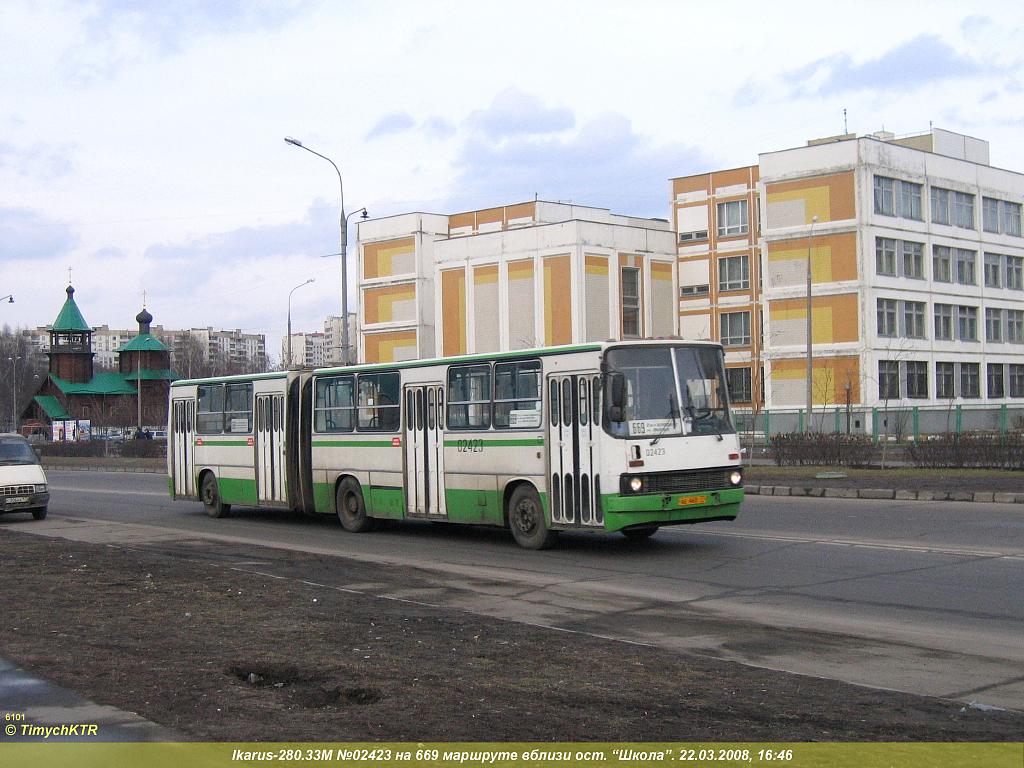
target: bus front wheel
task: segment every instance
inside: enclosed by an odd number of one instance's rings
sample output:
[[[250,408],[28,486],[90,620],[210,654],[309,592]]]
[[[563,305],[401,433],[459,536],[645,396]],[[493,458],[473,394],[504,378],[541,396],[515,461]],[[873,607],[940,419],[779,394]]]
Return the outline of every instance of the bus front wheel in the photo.
[[[214,518],[222,518],[227,517],[230,513],[231,506],[222,502],[219,493],[218,485],[215,477],[211,472],[204,475],[201,485],[200,497],[208,515]]]
[[[521,485],[514,490],[509,500],[508,515],[509,527],[517,544],[526,549],[539,550],[551,547],[557,538],[557,532],[548,529],[545,521],[544,510],[537,492],[531,486]]]
[[[623,529],[621,532],[627,539],[636,540],[648,539],[658,531],[658,526],[650,526],[646,527],[640,527],[627,529]]]
[[[356,533],[371,530],[374,526],[374,520],[367,515],[363,496],[358,482],[351,478],[346,478],[339,484],[336,494],[336,507],[339,520],[345,530]]]

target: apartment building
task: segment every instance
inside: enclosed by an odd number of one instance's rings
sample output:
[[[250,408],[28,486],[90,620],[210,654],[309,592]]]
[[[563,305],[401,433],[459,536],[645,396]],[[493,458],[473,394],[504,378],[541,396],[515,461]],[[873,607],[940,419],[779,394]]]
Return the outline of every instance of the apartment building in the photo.
[[[325,360],[327,365],[336,365],[344,361],[343,344],[342,319],[340,315],[329,315],[324,322],[325,352]],[[358,325],[356,321],[356,313],[348,312],[348,342],[351,353],[349,357],[354,359],[358,344]]]
[[[675,334],[675,237],[668,222],[617,215],[605,209],[542,201],[537,201],[450,215],[411,213],[359,223],[359,360],[372,362],[502,351],[621,338],[669,336]]]
[[[743,167],[672,179],[672,216],[677,236],[679,333],[683,338],[720,340],[725,347],[728,385],[734,404],[746,406],[763,400],[760,246],[758,166]]]
[[[302,332],[291,334],[291,357],[289,361],[289,336],[282,337],[281,360],[289,367],[297,366],[322,367],[328,364],[326,334],[319,332]]]
[[[811,269],[812,400],[817,405],[905,406],[1011,402],[1024,396],[1024,240],[1021,235],[1024,174],[992,167],[986,141],[934,128],[925,133],[901,137],[882,132],[868,136],[842,135],[808,142],[806,146],[760,154],[758,166],[747,169],[748,188],[728,187],[728,171],[673,180],[673,207],[680,263],[680,326],[684,336],[705,333],[726,345],[729,367],[751,366],[751,403],[774,408],[798,408],[806,404],[807,270]],[[712,238],[743,226],[742,213],[721,205],[733,190],[747,200],[748,212],[760,209],[760,234],[756,218],[748,220],[749,244],[758,256],[743,294],[729,294],[733,274],[744,275],[731,250]],[[694,227],[701,195],[707,195],[707,243]],[[744,376],[729,379],[738,403],[745,403]],[[763,400],[758,401],[757,381],[764,377]],[[729,315],[750,311],[749,319],[734,320]]]

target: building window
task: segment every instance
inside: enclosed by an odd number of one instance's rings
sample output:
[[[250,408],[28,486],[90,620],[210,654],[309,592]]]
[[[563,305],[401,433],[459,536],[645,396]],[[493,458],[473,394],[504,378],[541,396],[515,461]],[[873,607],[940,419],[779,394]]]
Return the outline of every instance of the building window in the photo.
[[[975,195],[961,192],[954,192],[953,197],[954,223],[957,227],[969,229],[975,229],[974,214],[974,207]]]
[[[889,238],[884,238],[878,237],[876,240],[876,273],[880,275],[896,276],[896,240]]]
[[[877,334],[881,337],[897,337],[897,317],[898,301],[891,299],[885,299],[879,298],[877,301]]]
[[[931,187],[932,222],[937,224],[952,225],[962,228],[975,229],[974,216],[974,208],[975,196],[972,194],[954,191],[938,187]]]
[[[939,399],[953,399],[955,396],[955,365],[951,362],[936,362],[936,397]]]
[[[960,363],[960,396],[964,398],[976,398],[980,397],[979,363]]]
[[[984,197],[982,209],[983,229],[987,232],[1021,236],[1021,204],[992,198]]]
[[[1002,310],[998,308],[986,308],[985,313],[986,341],[991,342],[1000,343],[1004,340],[1002,330],[1003,326],[1002,319]]]
[[[965,285],[972,285],[976,284],[975,266],[976,252],[968,249],[954,248],[952,251],[955,270],[954,274],[957,283]]]
[[[1010,343],[1024,343],[1024,310],[1007,309],[1006,312],[1006,341]]]
[[[749,368],[726,368],[726,380],[730,401],[736,403],[743,403],[752,402],[751,380],[752,382],[751,371]]]
[[[945,304],[935,304],[934,309],[934,318],[935,340],[951,340],[954,338],[953,331],[953,306]]]
[[[1002,398],[1005,396],[1004,385],[1004,375],[1003,364],[991,363],[987,365],[987,394],[988,398]]]
[[[622,332],[623,338],[639,338],[641,334],[640,299],[640,268],[624,267],[621,271],[622,319]]]
[[[705,295],[709,293],[709,284],[703,284],[701,285],[696,285],[680,286],[680,297],[683,298],[701,295]]]
[[[922,185],[910,182],[879,176],[874,176],[874,212],[883,215],[922,220],[922,209],[921,205]]]
[[[1005,258],[1006,272],[1005,287],[1014,290],[1024,290],[1024,257],[1006,255]]]
[[[1024,397],[1024,364],[1009,364],[1009,397]]]
[[[726,237],[747,234],[749,228],[747,200],[737,200],[717,204],[718,237]]]
[[[986,252],[984,255],[984,285],[987,287],[1002,287],[1002,258],[1000,254],[990,253]]]
[[[903,306],[904,332],[906,337],[913,338],[926,338],[925,323],[925,308],[926,306],[924,302],[918,302],[904,301]]]
[[[726,313],[720,314],[720,339],[723,346],[748,346],[750,342],[750,311]]]
[[[926,361],[907,361],[906,366],[907,397],[914,399],[928,399],[928,366]]]
[[[718,258],[719,274],[719,291],[745,290],[749,288],[749,260],[747,255]]]
[[[924,279],[923,260],[923,243],[908,241],[900,241],[900,250],[904,277],[918,279]]]
[[[958,306],[958,340],[963,341],[977,341],[977,307]]]
[[[937,282],[952,282],[952,259],[950,247],[944,246],[934,245],[932,249],[933,251],[933,279]]]
[[[899,399],[900,395],[900,388],[899,365],[898,361],[879,361],[878,368],[879,400]]]

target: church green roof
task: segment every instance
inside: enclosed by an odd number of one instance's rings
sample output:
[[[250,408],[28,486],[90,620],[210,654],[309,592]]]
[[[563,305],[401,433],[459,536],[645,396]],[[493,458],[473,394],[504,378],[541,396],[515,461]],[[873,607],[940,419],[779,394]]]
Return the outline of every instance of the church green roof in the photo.
[[[52,420],[65,420],[71,418],[57,397],[52,395],[40,395],[33,398],[35,402],[39,405],[47,416]]]
[[[156,337],[148,333],[141,333],[117,350],[118,353],[128,351],[167,351],[167,347]]]
[[[137,381],[140,377],[143,381],[154,380],[163,380],[174,381],[180,378],[174,371],[167,369],[152,369],[142,368],[140,372],[132,371],[128,373],[122,374],[125,380],[132,382]]]
[[[123,374],[115,372],[96,373],[89,382],[81,383],[68,382],[51,374],[50,378],[57,387],[66,395],[96,394],[101,395],[136,394],[137,390],[136,386],[127,382]]]
[[[57,318],[52,325],[52,331],[59,332],[70,332],[75,331],[88,332],[92,330],[85,321],[73,297],[74,289],[70,284],[66,290],[67,294],[67,298]]]

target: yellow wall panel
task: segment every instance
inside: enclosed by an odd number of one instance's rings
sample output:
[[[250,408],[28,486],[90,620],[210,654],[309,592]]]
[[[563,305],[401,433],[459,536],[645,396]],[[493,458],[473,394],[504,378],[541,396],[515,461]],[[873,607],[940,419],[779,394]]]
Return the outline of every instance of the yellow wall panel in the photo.
[[[466,280],[465,269],[441,270],[441,294],[443,323],[442,332],[442,352],[444,356],[464,354],[467,350],[466,339]]]
[[[571,293],[571,267],[569,254],[544,258],[544,324],[545,346],[568,344],[572,342]]]
[[[372,243],[368,243],[363,246],[364,279],[370,279],[394,275],[393,264],[395,257],[413,254],[415,253],[415,242],[413,237],[403,238]]]
[[[366,324],[391,322],[397,319],[402,320],[414,320],[416,317],[409,317],[395,318],[394,308],[395,302],[415,302],[416,296],[416,289],[415,284],[394,286],[386,286],[365,289],[363,293],[364,299],[364,318]]]
[[[397,350],[407,351],[416,349],[417,343],[416,330],[406,330],[404,331],[365,334],[365,354],[367,363],[378,363],[395,362],[399,357],[395,355]],[[408,359],[410,355],[406,354],[400,359]]]
[[[857,294],[841,294],[828,296],[813,296],[812,301],[812,340],[813,344],[851,342],[859,340],[859,304]],[[773,301],[769,303],[769,320],[773,323],[782,323],[792,321],[806,322],[806,298]]]
[[[855,218],[855,202],[854,175],[852,171],[820,176],[793,181],[770,184],[766,187],[767,205],[803,199],[806,203],[804,224],[810,224],[814,215],[819,216],[819,222],[851,219]]]
[[[814,357],[812,363],[812,402],[817,405],[829,405],[846,404],[846,383],[850,384],[851,404],[860,403],[859,393],[860,385],[859,358],[855,356],[842,356],[840,357]],[[802,358],[773,361],[771,375],[773,382],[784,383],[792,383],[806,380],[806,360]]]

